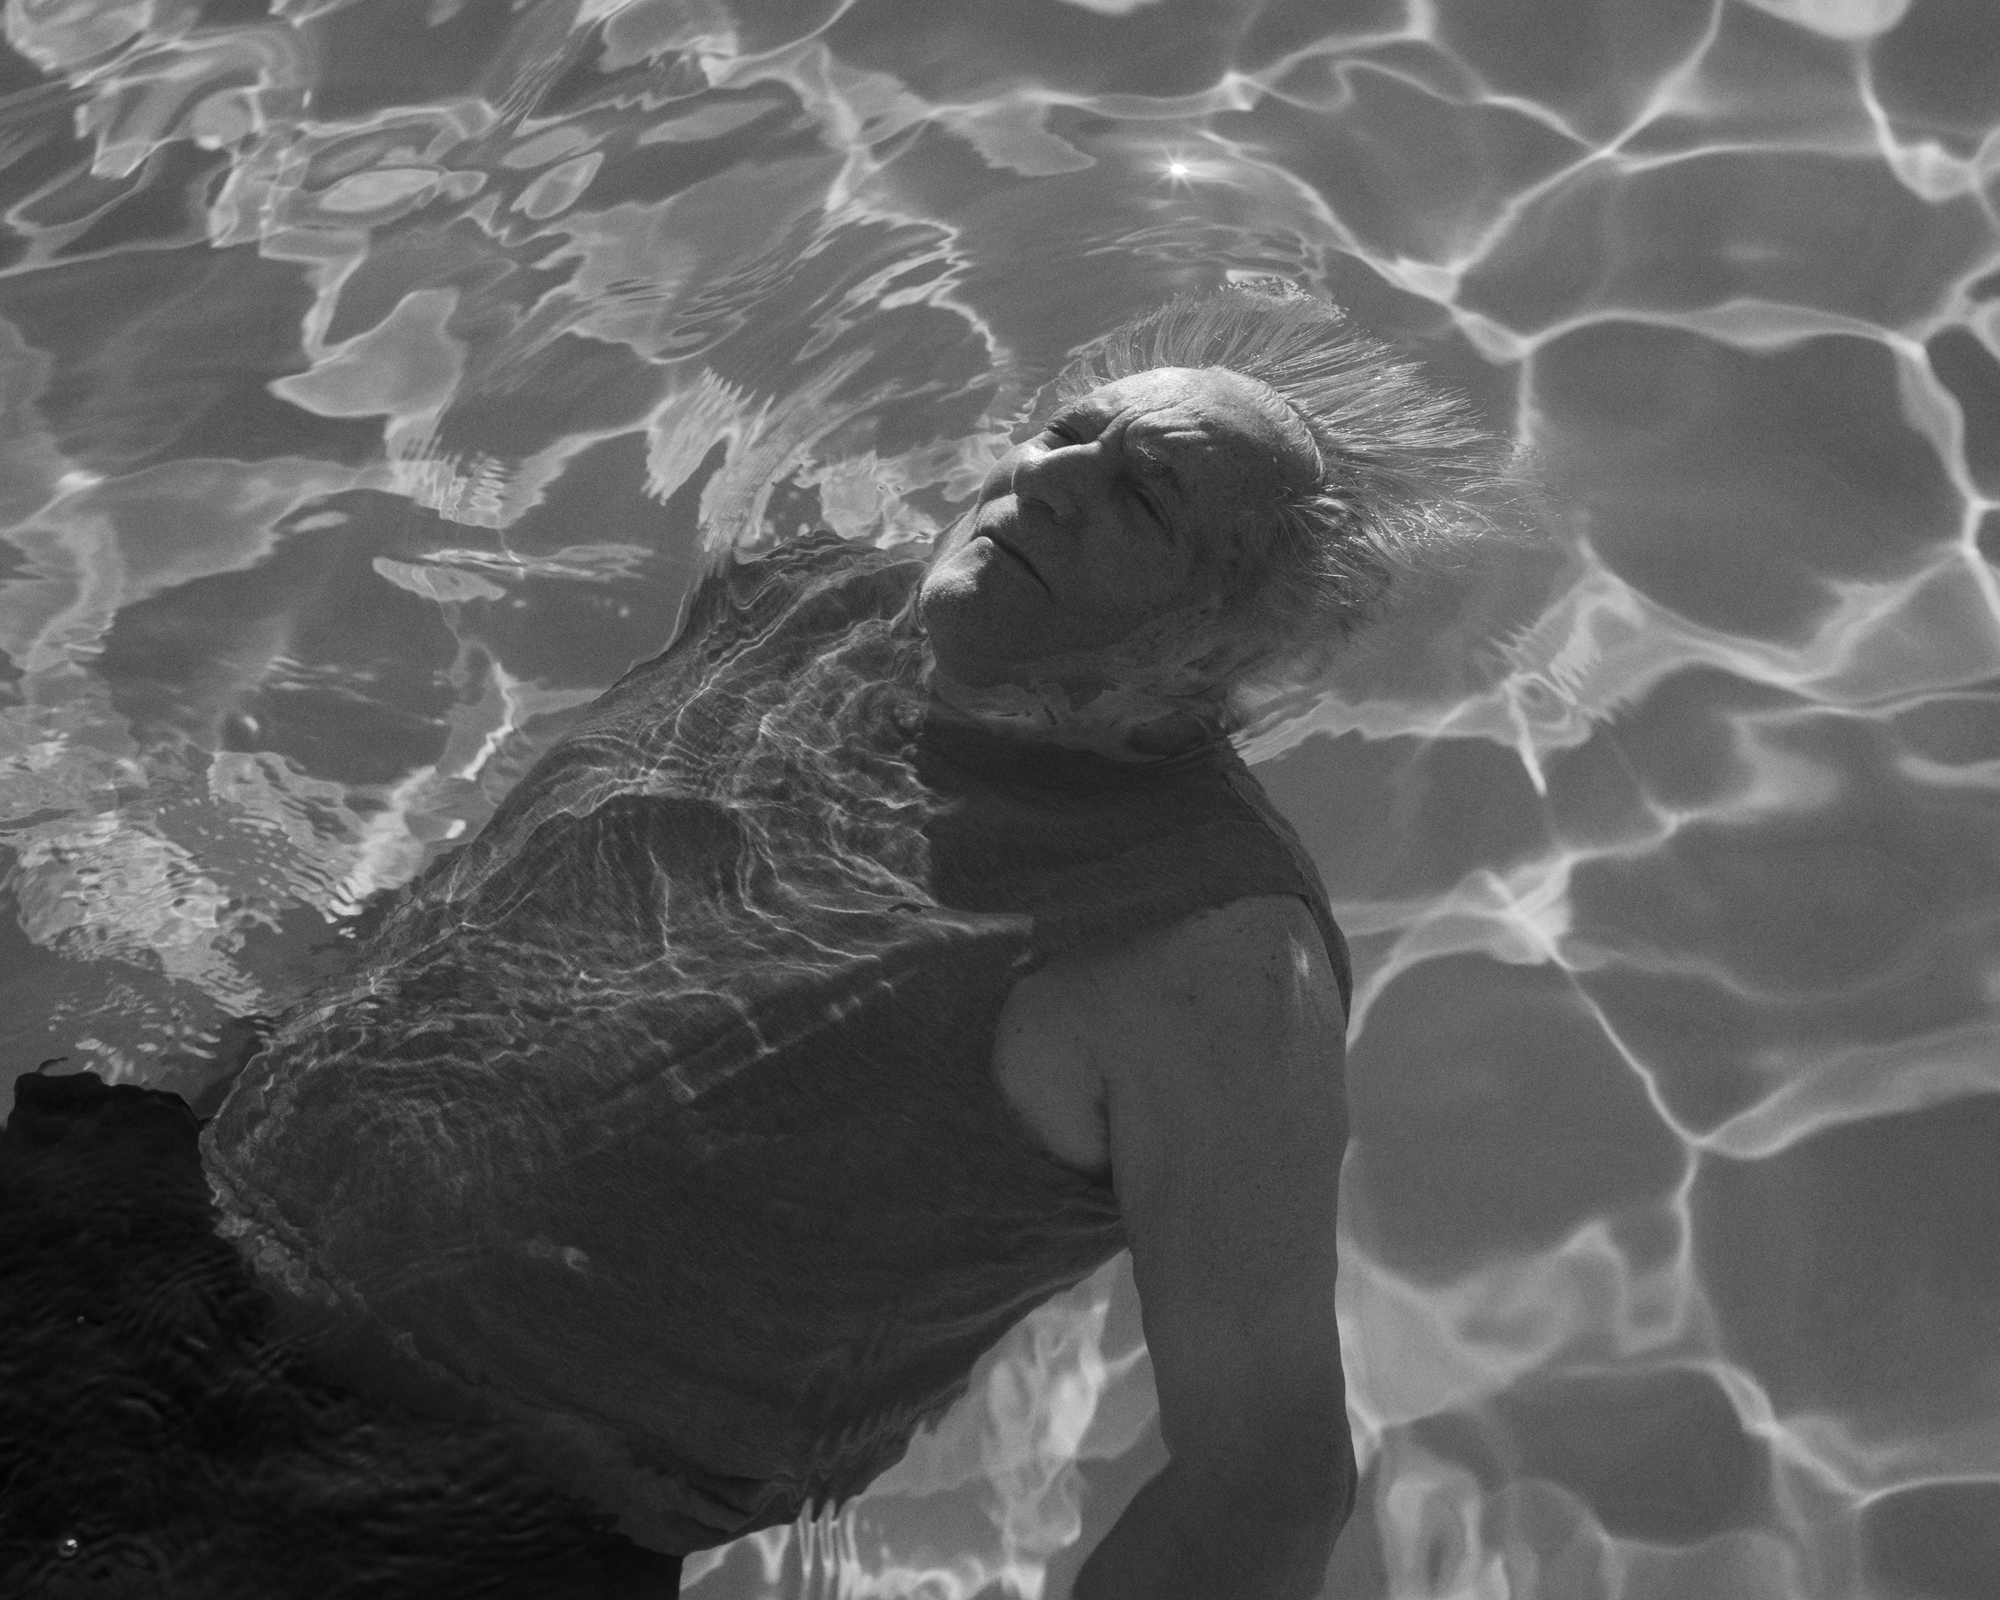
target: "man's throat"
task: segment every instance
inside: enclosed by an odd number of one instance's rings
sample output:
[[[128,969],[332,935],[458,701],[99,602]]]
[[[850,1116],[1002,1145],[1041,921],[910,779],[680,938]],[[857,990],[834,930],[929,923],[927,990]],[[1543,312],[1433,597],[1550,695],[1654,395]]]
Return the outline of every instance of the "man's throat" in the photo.
[[[978,687],[962,682],[928,659],[922,681],[932,699],[949,719],[962,719],[998,735],[1093,753],[1115,760],[1135,763],[1168,759],[1225,737],[1218,720],[1135,687],[1112,685],[1080,694],[1070,686],[1056,681],[1008,682]]]

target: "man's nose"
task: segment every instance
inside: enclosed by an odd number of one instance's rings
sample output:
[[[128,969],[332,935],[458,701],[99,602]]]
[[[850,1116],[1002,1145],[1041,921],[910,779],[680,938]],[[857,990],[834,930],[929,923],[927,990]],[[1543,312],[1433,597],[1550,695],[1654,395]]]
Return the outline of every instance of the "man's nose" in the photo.
[[[1041,505],[1058,524],[1073,520],[1082,513],[1090,494],[1093,470],[1087,447],[1071,446],[1056,450],[1036,450],[1016,461],[1011,474],[1011,490],[1019,501]]]

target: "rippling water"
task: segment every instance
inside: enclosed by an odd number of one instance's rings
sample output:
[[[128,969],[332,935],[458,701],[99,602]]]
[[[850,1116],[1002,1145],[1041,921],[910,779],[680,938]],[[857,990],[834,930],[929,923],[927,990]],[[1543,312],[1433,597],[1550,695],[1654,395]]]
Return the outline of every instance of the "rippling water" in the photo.
[[[1257,742],[1261,778],[1313,847],[1357,956],[1342,1325],[1365,1487],[1325,1593],[1409,1600],[1985,1598],[2000,1580],[2000,825],[2000,583],[2000,23],[1985,0],[1018,0],[8,0],[0,85],[0,859],[0,1056],[8,1078],[46,1056],[195,1096],[217,1077],[229,1018],[275,1008],[337,959],[354,908],[469,831],[585,702],[668,639],[689,581],[711,555],[817,526],[888,544],[947,523],[1069,348],[1176,289],[1272,270],[1321,286],[1539,448],[1565,511],[1565,541],[1408,612]],[[951,1419],[840,1520],[765,1533],[689,1564],[692,1594],[1055,1594],[1162,1453],[1129,1279],[1115,1267],[1030,1318]]]

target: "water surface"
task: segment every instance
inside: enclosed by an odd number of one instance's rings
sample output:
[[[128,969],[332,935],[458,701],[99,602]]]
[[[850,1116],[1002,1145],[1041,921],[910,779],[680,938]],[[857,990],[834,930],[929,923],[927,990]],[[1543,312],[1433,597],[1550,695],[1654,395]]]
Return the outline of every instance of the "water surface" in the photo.
[[[1365,1488],[1325,1593],[1402,1600],[1971,1600],[2000,1575],[2000,825],[2000,584],[2000,26],[1982,0],[1290,0],[524,0],[11,0],[0,73],[0,534],[0,1057],[7,1078],[45,1057],[196,1097],[228,1054],[227,1019],[278,1008],[336,962],[355,909],[482,824],[513,781],[631,661],[658,653],[703,562],[818,526],[882,544],[924,539],[953,517],[1069,349],[1177,289],[1273,271],[1322,288],[1540,451],[1565,507],[1563,542],[1410,610],[1257,742],[1260,777],[1312,846],[1357,956],[1342,1327]],[[770,1532],[689,1564],[697,1596],[1055,1594],[1162,1453],[1129,1278],[1115,1265],[1010,1336],[955,1416],[841,1519]]]

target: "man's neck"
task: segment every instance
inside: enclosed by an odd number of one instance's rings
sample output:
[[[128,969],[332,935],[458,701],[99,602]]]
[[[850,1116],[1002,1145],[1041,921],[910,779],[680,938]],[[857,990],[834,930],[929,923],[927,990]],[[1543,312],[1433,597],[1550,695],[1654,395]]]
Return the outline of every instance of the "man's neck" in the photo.
[[[1003,683],[980,687],[958,681],[933,661],[927,663],[924,680],[934,708],[949,719],[971,723],[997,735],[1094,753],[1114,760],[1136,763],[1166,760],[1221,741],[1225,736],[1219,719],[1207,708],[1169,701],[1139,688],[1117,686],[1099,689],[1082,698],[1070,687],[1057,682]]]

